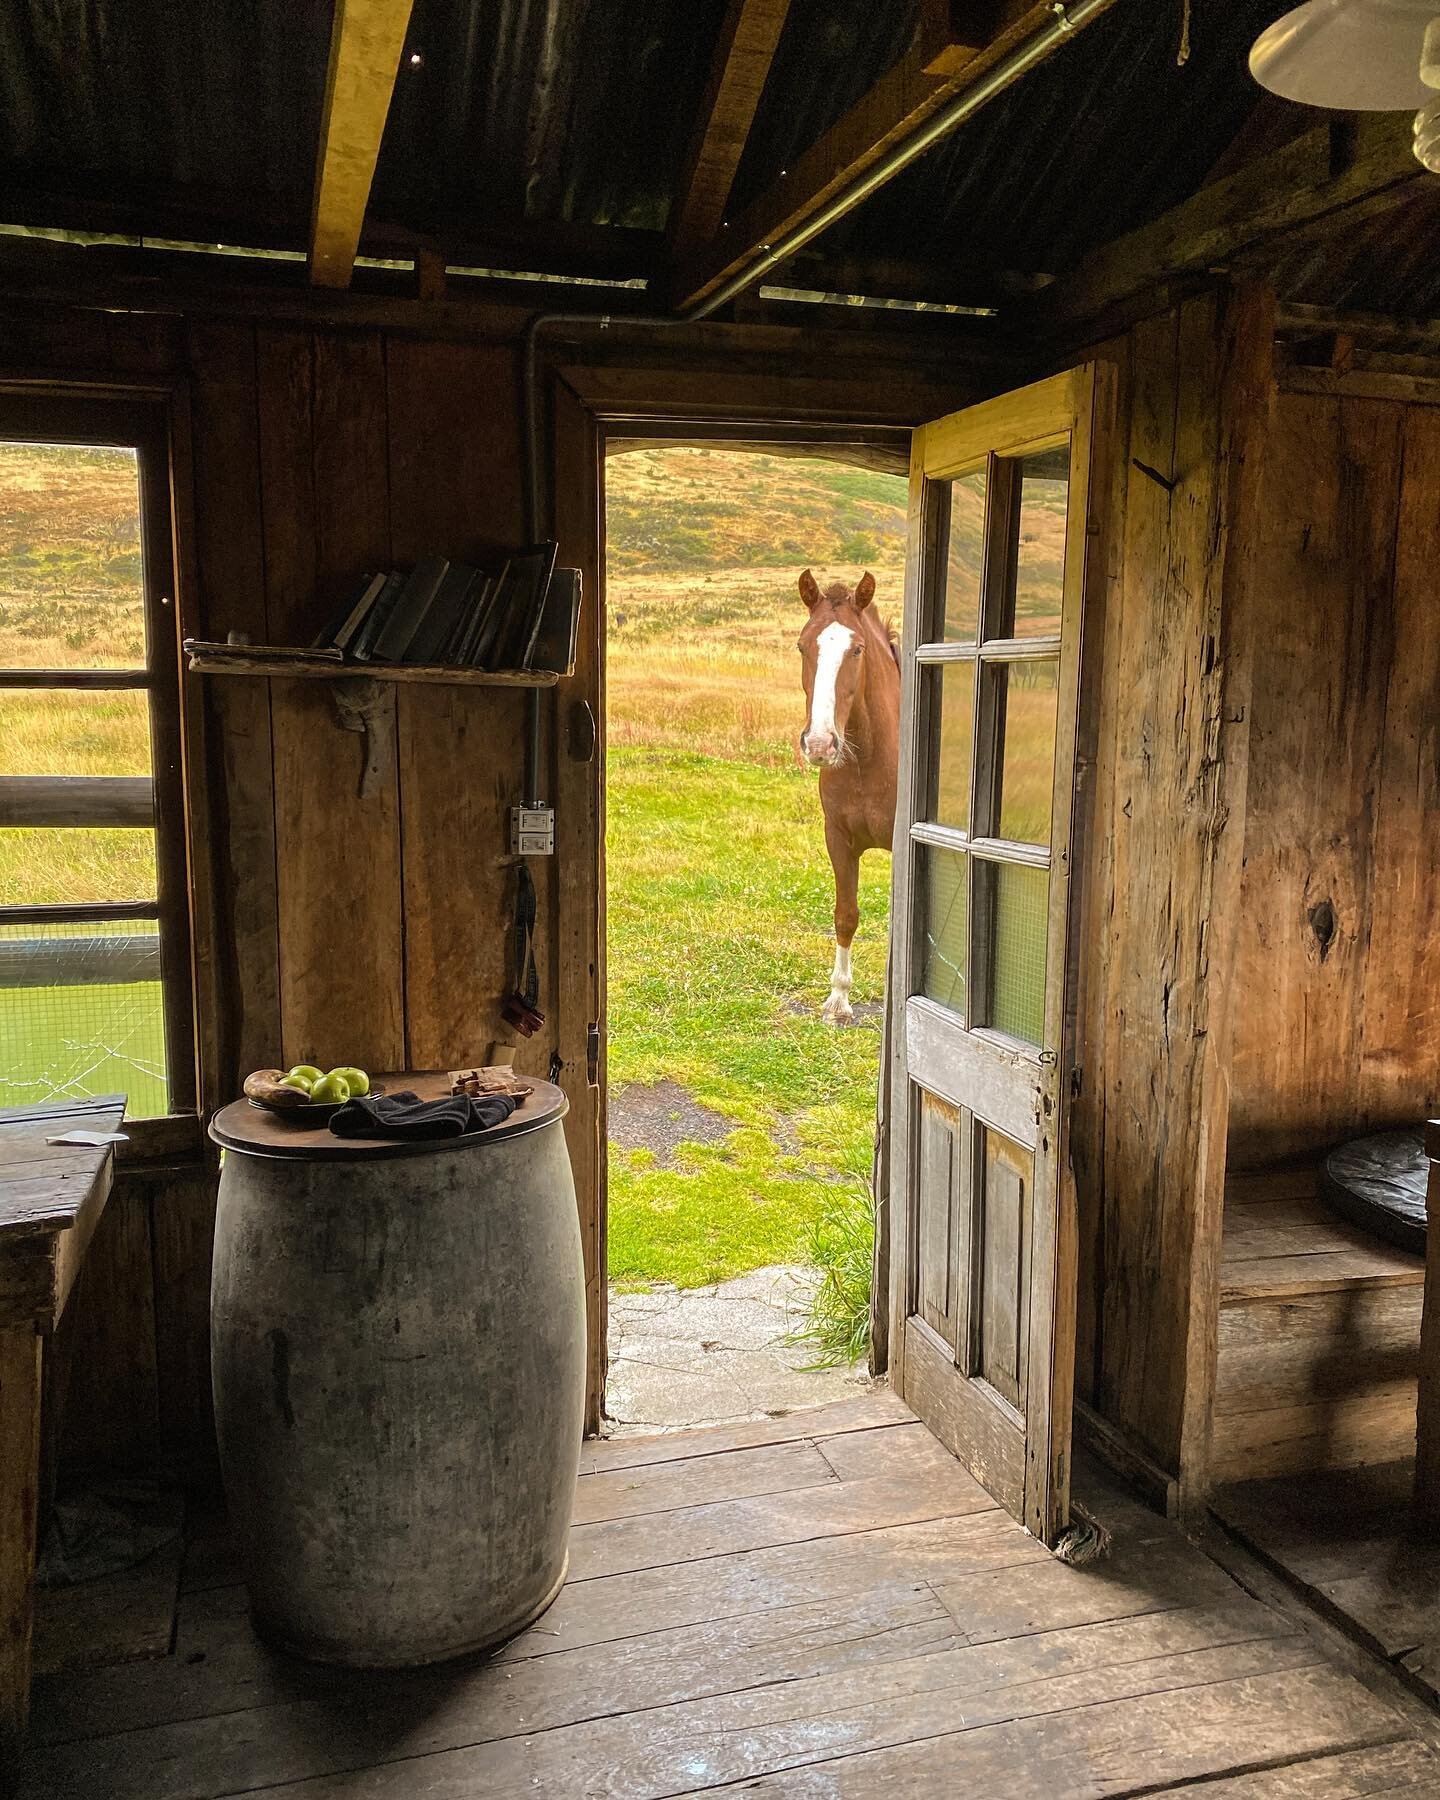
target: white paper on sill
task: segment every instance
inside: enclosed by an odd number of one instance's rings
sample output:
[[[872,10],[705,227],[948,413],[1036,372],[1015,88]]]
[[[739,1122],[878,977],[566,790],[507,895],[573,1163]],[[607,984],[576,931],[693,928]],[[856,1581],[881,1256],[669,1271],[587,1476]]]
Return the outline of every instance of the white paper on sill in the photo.
[[[47,1145],[91,1147],[125,1144],[130,1141],[125,1133],[106,1133],[81,1129],[76,1129],[61,1135],[46,1138]]]

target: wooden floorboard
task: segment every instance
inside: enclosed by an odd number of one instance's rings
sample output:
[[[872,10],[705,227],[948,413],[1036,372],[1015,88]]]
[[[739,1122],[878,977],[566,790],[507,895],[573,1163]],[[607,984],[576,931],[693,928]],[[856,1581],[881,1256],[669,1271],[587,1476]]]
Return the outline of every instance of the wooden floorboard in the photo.
[[[635,1467],[704,1455],[724,1455],[733,1450],[821,1438],[868,1428],[881,1428],[910,1420],[912,1415],[892,1389],[881,1387],[861,1396],[819,1408],[727,1426],[704,1427],[655,1435],[628,1435],[588,1441],[582,1449],[581,1474],[623,1467]]]
[[[790,1422],[589,1447],[579,1487],[570,1581],[540,1621],[493,1659],[386,1677],[312,1668],[269,1652],[253,1637],[220,1531],[201,1532],[170,1657],[38,1684],[26,1795],[82,1800],[210,1800],[246,1792],[313,1800],[471,1800],[471,1796],[674,1796],[732,1788],[774,1795],[1137,1795],[1195,1784],[1198,1796],[1439,1795],[1430,1754],[1389,1704],[1338,1668],[1295,1623],[1245,1592],[1165,1522],[1109,1487],[1089,1495],[1115,1540],[1110,1558],[1078,1571],[1053,1561],[890,1396],[870,1396]]]
[[[1414,1685],[1440,1701],[1440,1544],[1409,1531],[1413,1458],[1386,1464],[1230,1485],[1216,1491],[1212,1503],[1217,1516],[1258,1555],[1353,1636],[1403,1671]]]

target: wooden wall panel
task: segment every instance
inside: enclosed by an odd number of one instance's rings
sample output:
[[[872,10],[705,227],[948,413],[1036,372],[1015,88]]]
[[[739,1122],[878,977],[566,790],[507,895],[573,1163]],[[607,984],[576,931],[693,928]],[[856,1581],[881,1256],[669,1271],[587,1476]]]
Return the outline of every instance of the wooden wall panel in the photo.
[[[1082,916],[1081,1091],[1075,1109],[1075,1171],[1081,1230],[1081,1396],[1140,1453],[1172,1473],[1200,1459],[1211,1372],[1224,1141],[1230,955],[1227,935],[1239,882],[1244,806],[1248,663],[1248,540],[1258,499],[1259,430],[1269,389],[1271,314],[1263,294],[1203,294],[1136,328],[1118,360],[1128,442],[1123,490],[1115,494],[1103,643],[1088,645],[1089,678],[1104,682]]]
[[[161,1451],[171,1468],[207,1483],[212,1477],[214,1424],[210,1374],[209,1303],[217,1183],[213,1171],[203,1167],[199,1172],[177,1171],[155,1175],[148,1183],[153,1278],[157,1424]]]
[[[1337,1141],[1368,1128],[1419,1121],[1440,1102],[1440,1019],[1435,998],[1440,971],[1440,818],[1435,695],[1440,691],[1440,632],[1433,598],[1440,535],[1440,409],[1385,400],[1290,393],[1280,397],[1267,482],[1255,673],[1255,701],[1238,982],[1245,996],[1234,1045],[1230,1159],[1237,1169],[1320,1155]]]
[[[517,801],[527,699],[521,691],[410,688],[398,693],[399,759],[403,844],[407,1053],[409,1066],[421,1068],[480,1059],[491,1041],[504,1034],[497,1007],[509,988],[516,859],[509,854],[509,811]],[[467,558],[516,546],[523,536],[517,358],[513,344],[454,345],[392,339],[386,352],[391,451],[390,502],[393,555],[401,564],[432,553]],[[549,1030],[524,1043],[520,1063],[545,1074],[554,1033]],[[537,885],[549,915],[551,870],[536,867]]]
[[[77,1281],[48,1351],[62,1468],[137,1468],[153,1459],[159,1436],[153,1273],[148,1184],[121,1171],[85,1256]]]
[[[1412,406],[1405,413],[1393,594],[1395,654],[1388,684],[1375,839],[1371,944],[1372,966],[1383,969],[1384,980],[1367,979],[1361,1062],[1363,1090],[1383,1097],[1381,1106],[1407,1109],[1410,1119],[1433,1115],[1440,1098],[1440,608],[1436,577],[1440,569],[1440,406]]]
[[[374,737],[340,728],[334,694],[320,684],[278,681],[271,683],[282,1034],[276,1061],[354,1062],[380,1070],[404,1066],[404,955],[394,689],[375,690]],[[265,330],[259,332],[259,430],[268,625],[281,643],[307,642],[360,573],[390,561],[384,350],[377,335]]]
[[[205,683],[217,913],[213,927],[221,942],[221,999],[216,1028],[221,1052],[216,1082],[232,1093],[249,1070],[266,1065],[278,1047],[280,1012],[270,685],[256,680]],[[192,326],[188,339],[192,402],[194,558],[197,580],[196,610],[204,635],[221,639],[234,630],[260,643],[268,636],[259,446],[255,331],[251,325],[221,323]]]

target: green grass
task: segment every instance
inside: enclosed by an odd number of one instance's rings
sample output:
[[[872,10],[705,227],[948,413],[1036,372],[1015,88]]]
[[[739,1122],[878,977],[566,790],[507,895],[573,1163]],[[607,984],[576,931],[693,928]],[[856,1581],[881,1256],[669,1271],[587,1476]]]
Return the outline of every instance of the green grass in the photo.
[[[611,1149],[609,1253],[611,1279],[630,1286],[660,1280],[698,1286],[776,1262],[807,1261],[814,1224],[835,1184],[868,1178],[872,1153],[879,1036],[877,1027],[831,1028],[820,1021],[833,952],[833,882],[823,844],[818,793],[813,775],[680,752],[621,748],[608,755],[608,883],[609,1077],[612,1089],[670,1078],[735,1125],[723,1144],[682,1146],[673,1169],[657,1168],[648,1152]],[[862,862],[862,925],[855,944],[853,1001],[879,1002],[883,996],[890,858],[874,852]]]
[[[814,1367],[846,1367],[866,1356],[871,1336],[871,1301],[875,1219],[875,1205],[869,1181],[857,1181],[843,1185],[827,1196],[813,1225],[808,1246],[809,1259],[821,1274],[806,1327],[797,1334],[796,1341],[814,1349]]]

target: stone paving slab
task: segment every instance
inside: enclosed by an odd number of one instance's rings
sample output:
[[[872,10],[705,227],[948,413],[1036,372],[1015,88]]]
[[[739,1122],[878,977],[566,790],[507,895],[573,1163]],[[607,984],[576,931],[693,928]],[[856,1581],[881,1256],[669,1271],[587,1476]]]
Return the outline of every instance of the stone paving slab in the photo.
[[[777,1265],[700,1289],[679,1289],[665,1284],[643,1294],[611,1292],[607,1405],[612,1433],[651,1432],[777,1416],[851,1396],[872,1386],[863,1362],[848,1369],[808,1369],[816,1354],[814,1345],[786,1341],[803,1325],[819,1272],[805,1267]]]

